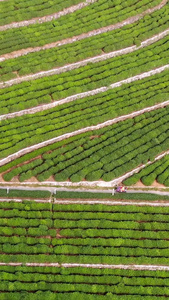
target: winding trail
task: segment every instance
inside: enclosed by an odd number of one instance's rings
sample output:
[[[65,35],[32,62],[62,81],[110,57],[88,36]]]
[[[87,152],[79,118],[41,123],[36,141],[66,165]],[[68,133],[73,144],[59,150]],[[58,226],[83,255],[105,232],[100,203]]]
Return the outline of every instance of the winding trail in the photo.
[[[67,133],[42,142],[28,147],[22,149],[17,152],[10,155],[0,160],[0,166],[1,166],[27,153],[29,153],[34,150],[36,150],[40,148],[68,138],[82,133],[95,130],[106,127],[118,122],[123,121],[127,119],[135,117],[146,112],[149,112],[169,105],[169,100],[149,107],[147,107],[141,110],[125,115],[120,116],[115,118],[96,125],[90,126],[71,132]],[[116,181],[119,181],[119,179],[116,179]],[[131,176],[129,174],[127,177]],[[145,166],[144,164],[142,168]]]
[[[90,63],[94,63],[106,60],[111,58],[130,53],[143,48],[156,42],[163,38],[167,35],[169,34],[169,29],[166,30],[142,42],[140,46],[133,46],[125,48],[120,50],[114,51],[104,54],[93,57],[91,57],[75,63],[65,65],[61,67],[59,67],[45,71],[43,71],[33,74],[31,74],[20,77],[15,78],[8,81],[2,82],[0,82],[0,88],[3,88],[11,86],[15,84],[19,84],[19,83],[27,81],[45,77],[46,76],[50,76],[73,70],[83,66],[85,66]]]
[[[167,265],[142,265],[132,264],[127,265],[121,264],[117,265],[109,264],[93,264],[73,263],[32,263],[12,262],[7,263],[3,262],[0,262],[0,266],[19,266],[36,267],[59,267],[72,268],[77,267],[90,268],[109,269],[120,269],[139,270],[144,270],[157,271],[155,270],[164,271],[169,271],[169,266]]]
[[[92,3],[99,1],[97,0],[87,0],[84,2],[79,3],[76,5],[74,5],[70,7],[66,8],[61,11],[54,13],[53,14],[41,17],[37,17],[29,20],[19,21],[21,22],[15,22],[8,24],[0,26],[0,31],[4,31],[9,29],[22,27],[27,26],[34,24],[39,24],[47,22],[58,19],[59,18],[62,16],[72,13],[85,7]]]
[[[0,62],[1,62],[8,59],[14,58],[25,55],[29,53],[36,52],[43,50],[50,49],[59,46],[72,43],[86,38],[108,32],[113,30],[118,29],[126,25],[131,24],[141,19],[145,16],[152,13],[157,10],[159,10],[164,6],[167,4],[168,0],[162,0],[162,2],[158,5],[143,12],[135,16],[128,18],[127,19],[112,25],[111,25],[90,31],[76,36],[52,43],[37,47],[32,47],[20,50],[5,54],[0,56]]]
[[[0,116],[0,120],[8,119],[28,114],[33,114],[39,112],[56,107],[57,106],[67,103],[90,96],[98,94],[120,86],[124,84],[126,84],[139,80],[158,74],[169,68],[169,64],[168,64],[161,67],[136,75],[112,84],[107,87],[106,86],[99,88],[86,92],[81,93],[66,97],[66,98],[60,100],[54,101],[53,102],[48,104],[44,104],[31,108],[12,113],[5,114]],[[166,101],[158,104],[156,104],[159,105],[158,109],[162,104],[162,107],[166,105],[168,105],[168,101]],[[156,109],[156,105],[151,107],[155,109]],[[123,117],[118,117],[121,118]]]

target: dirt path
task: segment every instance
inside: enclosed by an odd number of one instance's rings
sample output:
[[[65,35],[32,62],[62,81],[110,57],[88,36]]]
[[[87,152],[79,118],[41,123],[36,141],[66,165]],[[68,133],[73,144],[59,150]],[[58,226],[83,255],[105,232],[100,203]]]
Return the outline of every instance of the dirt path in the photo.
[[[28,109],[23,110],[16,112],[3,115],[0,116],[0,120],[8,119],[27,114],[32,114],[52,108],[62,104],[71,102],[75,100],[84,98],[89,96],[98,94],[114,88],[119,87],[124,84],[130,83],[139,80],[149,77],[153,75],[158,74],[169,68],[169,64],[164,66],[163,66],[138,75],[116,82],[107,87],[103,87],[95,89],[90,91],[77,94],[67,97],[61,100],[53,101],[52,103],[40,105],[39,106]],[[156,109],[160,107],[166,106],[168,105],[168,101],[166,101],[156,105],[159,105],[146,108],[151,110]],[[123,119],[123,116],[120,116],[116,122]],[[127,117],[125,116],[124,116],[125,119]]]
[[[58,204],[88,204],[92,205],[97,204],[101,204],[113,206],[119,205],[118,206],[130,205],[139,206],[162,207],[169,207],[169,202],[165,201],[166,202],[158,201],[141,201],[127,200],[129,201],[121,200],[97,200],[85,199],[84,201],[81,199],[74,199],[76,200],[70,199],[65,199],[63,200],[57,200],[53,203]],[[169,193],[168,194],[169,196]]]
[[[61,11],[54,13],[53,14],[41,17],[37,17],[29,20],[19,21],[21,22],[15,22],[8,24],[0,26],[0,31],[3,31],[14,28],[17,28],[39,23],[39,24],[47,22],[58,19],[59,18],[62,16],[72,13],[85,7],[92,3],[99,1],[97,0],[87,0],[84,2],[82,2],[76,5],[66,8]]]
[[[140,46],[139,47],[135,46],[128,47],[123,49],[111,52],[93,57],[74,63],[66,65],[45,71],[43,71],[33,74],[31,74],[20,77],[15,78],[8,81],[2,82],[0,82],[0,88],[3,88],[11,86],[15,84],[18,84],[22,82],[33,80],[47,76],[51,76],[56,74],[60,74],[64,72],[70,71],[86,65],[90,63],[94,63],[102,61],[118,56],[130,53],[145,47],[152,44],[157,41],[169,34],[169,29],[166,30],[142,42]]]
[[[0,166],[1,166],[25,154],[43,147],[68,138],[82,133],[95,130],[106,127],[118,122],[123,121],[127,119],[132,118],[149,111],[155,110],[159,108],[164,107],[169,105],[169,100],[164,102],[163,102],[150,107],[147,107],[141,110],[125,115],[112,119],[96,125],[90,126],[71,132],[67,133],[42,142],[22,149],[0,160]],[[130,176],[129,174],[126,178]]]
[[[109,269],[120,269],[139,270],[144,270],[157,271],[155,270],[164,271],[169,271],[169,266],[167,265],[140,265],[132,264],[127,265],[121,264],[117,265],[109,264],[93,264],[73,263],[31,263],[11,262],[8,263],[0,262],[0,266],[22,266],[20,265],[31,267],[59,267],[72,268],[77,267],[90,268]]]
[[[168,1],[169,0],[163,0],[160,4],[152,8],[148,9],[142,13],[139,14],[135,16],[128,18],[125,20],[121,22],[98,29],[93,30],[83,34],[76,36],[52,43],[48,44],[38,47],[32,47],[25,49],[20,50],[5,54],[0,56],[0,62],[5,60],[8,59],[14,58],[28,54],[28,53],[37,52],[41,50],[44,50],[67,44],[73,43],[73,42],[77,41],[93,36],[120,28],[126,25],[131,24],[141,19],[145,16],[152,13],[157,10],[161,9],[164,5],[165,6]]]
[[[106,199],[106,198],[102,200],[94,199],[87,199],[83,200],[79,198],[80,199],[58,199],[52,202],[54,204],[64,204],[62,205],[71,204],[80,204],[84,205],[86,204],[90,205],[101,204],[111,206],[122,206],[127,205],[131,206],[132,205],[137,206],[141,206],[160,207],[169,207],[169,201],[144,201],[137,200],[139,201],[131,200],[113,200]],[[25,201],[25,199],[21,199],[17,198],[16,199],[12,198],[2,198],[4,199],[0,199],[0,202],[21,202]],[[33,201],[39,203],[51,203],[51,200],[37,199],[32,199],[26,198],[26,202],[27,201]],[[169,197],[169,192],[167,194]],[[98,190],[97,193],[99,192]],[[160,191],[159,194],[160,196]]]
[[[51,182],[36,182],[36,184],[32,182],[8,182],[2,181],[4,182],[0,182],[0,189],[18,190],[39,191],[45,190],[50,192],[55,196],[56,193],[60,191],[71,192],[76,192],[80,194],[81,192],[98,193],[112,194],[112,188],[108,189],[109,188],[103,189],[105,188],[90,188],[82,187],[78,188],[68,187],[59,187],[59,183],[55,181]],[[130,186],[128,191],[126,192],[131,194],[136,193],[142,193],[147,194],[147,193],[159,195],[164,196],[169,196],[169,190],[164,187],[163,186],[163,191],[152,186],[149,187],[137,188]],[[104,199],[100,199],[99,201],[104,201]],[[111,199],[113,200],[107,199],[110,201],[115,200]],[[79,195],[79,199],[82,200],[80,197]],[[39,200],[43,200],[45,199],[41,199]],[[91,202],[91,199],[87,199],[90,200]],[[106,200],[106,195],[105,198]],[[99,199],[94,199],[97,200]]]
[[[17,199],[11,198],[3,198],[5,199],[0,199],[0,202],[12,202],[10,201],[15,202],[22,202],[26,200],[27,201],[32,201],[40,203],[51,203],[51,200],[38,199],[26,198],[27,199],[23,198],[25,199],[21,198],[23,199],[15,198]]]

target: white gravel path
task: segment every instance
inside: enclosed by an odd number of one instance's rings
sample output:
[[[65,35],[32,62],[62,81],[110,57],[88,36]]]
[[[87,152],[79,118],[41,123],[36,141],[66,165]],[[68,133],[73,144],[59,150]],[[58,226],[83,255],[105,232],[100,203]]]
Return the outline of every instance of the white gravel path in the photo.
[[[50,109],[62,104],[67,103],[90,96],[98,94],[114,88],[119,87],[124,84],[126,84],[139,80],[158,74],[169,68],[169,64],[160,67],[140,74],[114,83],[107,87],[106,86],[99,88],[86,92],[81,93],[66,97],[66,98],[60,100],[54,101],[52,103],[40,105],[32,108],[27,109],[12,113],[5,114],[0,116],[0,120],[8,119],[20,116],[27,114],[32,114],[49,109]],[[168,105],[168,100],[164,102],[157,105]]]
[[[97,200],[85,199],[84,201],[80,199],[79,200],[77,199],[74,200],[70,199],[59,200],[61,199],[54,201],[54,204],[88,204],[92,205],[97,204],[101,204],[113,206],[119,205],[117,206],[125,206],[127,205],[132,206],[130,205],[138,206],[142,206],[159,207],[169,207],[169,202],[155,201],[141,201],[127,200],[129,201],[123,200]]]
[[[71,132],[67,133],[42,142],[28,147],[22,149],[0,160],[0,166],[1,166],[23,155],[32,151],[43,147],[68,138],[82,133],[95,130],[106,127],[118,122],[123,121],[127,119],[135,117],[146,112],[147,112],[161,108],[169,105],[169,100],[166,101],[150,107],[147,107],[141,110],[125,115],[112,119],[96,125],[90,126]],[[138,170],[136,169],[135,168],[134,173]],[[126,178],[130,176],[129,174]],[[116,180],[119,181],[119,179]]]
[[[169,271],[169,266],[167,265],[146,265],[128,264],[130,265],[124,264],[126,265],[122,264],[117,265],[113,264],[93,264],[73,263],[31,263],[11,262],[8,263],[0,262],[0,266],[22,266],[20,265],[31,267],[60,267],[71,268],[78,267],[89,268],[108,269],[120,269],[139,270],[144,270],[157,271],[155,270],[164,271]]]
[[[61,11],[55,13],[41,17],[37,17],[29,20],[19,21],[21,22],[15,22],[8,24],[0,26],[0,31],[4,31],[9,29],[22,27],[27,26],[34,24],[39,24],[52,21],[53,20],[55,20],[61,17],[62,16],[72,13],[85,7],[92,3],[99,1],[97,0],[87,0],[84,2],[82,2],[76,5],[66,8]]]
[[[26,200],[27,201],[32,201],[40,203],[51,203],[51,202],[50,198],[49,200],[40,199],[24,198],[25,199],[21,198],[23,199],[15,198],[3,198],[5,199],[0,199],[0,202],[12,202],[10,201],[15,202],[22,202]]]
[[[45,76],[50,76],[73,70],[83,66],[85,66],[90,63],[94,63],[106,60],[115,57],[130,53],[145,47],[152,44],[156,42],[164,37],[169,34],[169,29],[166,30],[142,42],[140,46],[133,46],[125,48],[120,50],[114,51],[104,54],[93,57],[91,57],[75,63],[65,65],[61,67],[59,67],[45,71],[43,71],[33,74],[31,74],[20,77],[15,78],[8,81],[2,82],[0,82],[0,88],[3,88],[11,86],[15,84],[18,84],[22,82],[33,80],[40,78],[47,77]]]
[[[144,12],[135,16],[129,18],[121,22],[101,28],[84,33],[80,35],[76,36],[52,43],[37,47],[24,49],[5,54],[0,56],[0,62],[9,59],[14,58],[25,55],[29,53],[36,52],[43,50],[54,48],[58,46],[62,46],[63,45],[68,44],[93,36],[120,28],[126,25],[131,24],[141,19],[146,15],[148,15],[152,13],[157,10],[161,9],[164,5],[165,6],[168,1],[169,0],[163,0],[160,4],[152,8],[148,9]]]

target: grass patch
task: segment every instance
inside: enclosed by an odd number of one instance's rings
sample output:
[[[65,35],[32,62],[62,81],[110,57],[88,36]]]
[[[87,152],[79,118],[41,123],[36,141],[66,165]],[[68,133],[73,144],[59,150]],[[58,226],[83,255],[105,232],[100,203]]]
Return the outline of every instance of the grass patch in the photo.
[[[41,198],[45,198],[45,199],[50,197],[51,193],[49,191],[35,190],[15,190],[9,189],[9,191],[7,194],[7,189],[0,189],[0,197],[11,198]]]
[[[101,193],[83,192],[61,191],[57,191],[55,197],[57,199],[65,199],[69,198],[74,199],[98,199],[112,199],[117,200],[115,199],[124,200],[148,200],[152,201],[159,200],[169,200],[169,196],[163,196],[154,194],[146,193],[145,194],[137,193],[132,194],[132,193],[117,194],[113,195],[110,193]]]

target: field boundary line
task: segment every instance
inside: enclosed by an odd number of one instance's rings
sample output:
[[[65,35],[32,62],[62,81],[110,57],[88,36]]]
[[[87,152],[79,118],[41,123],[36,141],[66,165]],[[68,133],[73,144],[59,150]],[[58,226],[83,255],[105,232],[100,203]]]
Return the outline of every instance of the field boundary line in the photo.
[[[120,206],[126,205],[143,206],[163,207],[169,207],[169,201],[165,200],[154,200],[150,201],[146,200],[121,200],[107,199],[105,195],[105,199],[93,199],[87,198],[84,200],[81,198],[74,199],[70,198],[60,199],[61,198],[55,199],[52,203],[55,204],[65,204],[63,205],[72,204],[89,204],[87,205],[101,204],[113,206],[119,205]],[[0,202],[16,202],[31,201],[41,203],[51,203],[51,199],[45,199],[23,198],[25,199],[19,198],[0,198]],[[147,192],[146,192],[142,194],[147,194]],[[130,192],[126,193],[129,194],[130,194]],[[160,194],[161,193],[157,194],[160,195]]]
[[[131,24],[143,18],[145,15],[150,14],[157,10],[159,10],[164,6],[167,4],[168,0],[163,0],[160,4],[152,8],[148,9],[142,13],[139,14],[135,16],[128,18],[127,19],[112,25],[111,25],[97,29],[69,38],[51,43],[43,45],[44,46],[31,47],[24,49],[13,51],[14,52],[4,54],[0,56],[0,62],[1,62],[8,59],[15,58],[31,53],[53,48],[64,45],[73,43],[74,42],[82,40],[86,38],[94,36],[111,31],[117,29],[121,28],[126,25]]]
[[[121,86],[121,85],[130,83],[139,80],[158,74],[169,68],[169,64],[168,64],[161,67],[142,73],[114,83],[106,87],[107,86],[102,87],[86,92],[84,92],[70,96],[67,97],[63,99],[54,101],[52,103],[40,105],[35,107],[23,110],[10,113],[4,115],[0,115],[0,121],[6,119],[8,119],[21,116],[27,114],[33,114],[39,112],[56,107],[57,106],[67,103],[90,96],[91,96],[104,92],[108,91],[110,89],[116,88]],[[166,101],[161,103],[161,104],[166,102],[167,105]]]
[[[138,200],[138,201],[131,200],[125,201],[127,200],[93,200],[89,199],[83,200],[79,199],[75,200],[70,199],[67,199],[63,200],[56,200],[55,199],[54,204],[88,204],[92,205],[97,204],[101,204],[113,206],[117,206],[115,205],[122,206],[126,205],[143,206],[164,207],[168,207],[169,205],[169,201],[162,202],[162,199],[160,203],[160,201],[142,201]]]
[[[78,130],[71,132],[66,133],[62,135],[58,136],[42,142],[22,149],[0,160],[0,166],[1,166],[25,154],[43,147],[68,138],[76,135],[90,131],[96,130],[102,128],[112,125],[118,122],[123,121],[127,119],[135,117],[146,112],[149,112],[169,105],[169,100],[166,101],[149,107],[147,107],[138,111],[133,112],[129,114],[120,116],[110,120],[105,121],[105,122],[90,126],[82,128]]]
[[[115,57],[131,53],[135,51],[139,50],[156,42],[160,40],[169,34],[169,29],[166,30],[142,42],[140,46],[137,47],[136,45],[132,46],[122,49],[103,54],[92,57],[73,63],[54,68],[46,71],[42,71],[32,74],[30,74],[15,78],[7,81],[1,82],[0,83],[0,88],[4,88],[27,81],[32,80],[34,80],[48,76],[59,74],[76,69],[80,67],[85,66],[90,63],[94,63],[106,60]]]
[[[24,199],[20,198],[22,199],[18,198],[0,198],[0,202],[13,202],[11,201],[16,202],[31,201],[42,203],[51,203],[51,200],[50,199],[46,200],[48,199],[44,200],[46,199],[38,199],[34,198],[36,199],[32,198],[32,199],[28,197],[29,198],[22,198]]]
[[[105,200],[91,199],[85,198],[87,199],[83,200],[80,198],[74,199],[70,198],[62,199],[55,199],[53,202],[53,204],[61,204],[65,205],[70,204],[80,204],[84,205],[86,204],[90,205],[101,204],[111,206],[122,206],[127,205],[131,206],[132,205],[137,206],[141,206],[160,207],[169,207],[169,201],[163,200],[153,200],[151,201],[141,200],[135,201],[137,200],[114,200],[112,199],[108,200],[105,195]],[[2,198],[4,199],[0,199],[0,202],[16,202],[31,201],[41,203],[51,203],[51,200],[39,199],[23,198],[25,199],[13,198],[8,199]],[[127,193],[130,194],[130,193],[131,192]],[[147,194],[147,192],[144,193]]]
[[[77,267],[90,268],[109,269],[120,269],[139,270],[146,270],[155,271],[157,270],[169,271],[169,265],[146,265],[128,264],[129,265],[121,264],[93,264],[73,263],[32,263],[12,262],[7,263],[1,262],[0,261],[0,266],[14,266],[41,267],[59,267],[72,268]]]
[[[53,20],[55,20],[65,15],[70,14],[87,6],[91,4],[92,3],[99,1],[97,0],[87,0],[84,2],[82,2],[63,9],[63,10],[49,15],[41,16],[43,17],[38,17],[31,19],[21,21],[17,22],[13,22],[8,24],[2,25],[0,27],[0,32],[3,31],[10,29],[23,27],[28,26],[34,24],[40,24],[52,21]]]

